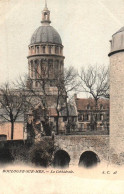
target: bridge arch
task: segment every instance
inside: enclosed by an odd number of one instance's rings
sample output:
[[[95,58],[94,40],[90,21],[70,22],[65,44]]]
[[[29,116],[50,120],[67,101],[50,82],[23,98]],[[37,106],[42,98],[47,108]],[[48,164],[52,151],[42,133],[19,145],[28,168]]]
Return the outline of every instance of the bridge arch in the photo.
[[[54,156],[53,166],[56,167],[61,168],[65,168],[69,167],[70,160],[70,156],[69,155],[66,151],[61,149],[62,150],[57,150]]]
[[[100,160],[97,154],[93,151],[86,151],[82,153],[79,160],[79,164],[77,164],[81,167],[82,166],[87,168],[92,167],[96,165],[100,162]]]

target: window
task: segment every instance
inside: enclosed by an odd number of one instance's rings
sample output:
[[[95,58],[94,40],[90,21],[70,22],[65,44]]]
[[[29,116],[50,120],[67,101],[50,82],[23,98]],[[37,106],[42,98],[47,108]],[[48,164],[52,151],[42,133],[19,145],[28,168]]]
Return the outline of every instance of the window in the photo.
[[[39,54],[39,47],[36,47],[37,51],[37,54]]]
[[[84,128],[84,124],[82,123],[80,123],[79,126],[80,129],[83,129]]]
[[[33,64],[31,64],[31,77],[33,77]]]
[[[45,54],[45,46],[43,46],[43,54]]]
[[[82,119],[82,115],[80,113],[78,116],[78,120],[81,121]]]
[[[3,135],[5,134],[1,135],[0,136],[0,141],[7,140],[7,135]]]
[[[75,118],[73,117],[71,117],[71,121],[74,122],[75,120]]]
[[[83,121],[84,121],[84,115],[80,114],[78,116],[78,120]]]
[[[87,121],[91,120],[90,119],[90,115],[88,113],[87,115]]]
[[[48,15],[46,11],[44,14],[45,21],[46,20],[48,19]]]
[[[103,105],[101,103],[100,105],[100,109],[103,109]]]
[[[100,114],[100,119],[102,122],[103,118],[103,114]]]
[[[49,60],[48,65],[49,76],[51,77],[53,74],[53,60]]]
[[[87,110],[90,110],[90,105],[88,103],[87,108]]]
[[[51,54],[51,46],[49,46],[49,54]]]
[[[67,121],[67,117],[63,117],[63,122]]]
[[[90,130],[91,128],[90,124],[87,124],[87,129]]]

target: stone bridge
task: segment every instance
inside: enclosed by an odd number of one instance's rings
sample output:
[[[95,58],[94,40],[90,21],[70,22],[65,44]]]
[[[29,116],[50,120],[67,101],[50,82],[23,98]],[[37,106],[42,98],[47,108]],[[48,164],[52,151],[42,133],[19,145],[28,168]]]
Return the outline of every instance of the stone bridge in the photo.
[[[109,153],[109,136],[107,135],[91,136],[77,135],[71,135],[67,136],[55,136],[55,145],[57,146],[57,150],[54,155],[55,163],[59,165],[62,165],[63,161],[64,162],[67,162],[69,166],[74,166],[72,165],[78,166],[84,159],[84,162],[89,163],[89,164],[85,164],[90,166],[90,164],[92,164],[93,161],[94,163],[108,161]],[[59,160],[59,162],[56,161]],[[66,157],[66,161],[65,160]]]
[[[56,146],[56,150],[53,156],[54,162],[53,160],[53,165],[56,167],[76,166],[80,165],[87,166],[91,166],[100,162],[108,161],[109,157],[109,136],[103,135],[75,135],[59,135],[54,137],[54,142]],[[28,152],[29,148],[32,146],[32,142],[28,141],[19,140],[16,140],[12,141],[1,141],[0,144],[0,161],[7,162],[12,160],[10,152],[11,153],[17,153],[18,151],[22,153],[24,152]],[[44,137],[46,141],[52,138],[53,137]]]

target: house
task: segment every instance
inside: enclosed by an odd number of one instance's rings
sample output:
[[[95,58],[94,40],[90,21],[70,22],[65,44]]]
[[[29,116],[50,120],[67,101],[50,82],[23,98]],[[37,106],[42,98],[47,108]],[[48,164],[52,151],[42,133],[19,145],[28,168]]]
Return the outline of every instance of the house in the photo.
[[[95,100],[92,98],[77,98],[76,94],[75,97],[75,103],[77,108],[78,124],[78,130],[82,132],[95,131],[105,131],[103,132],[108,133],[109,129],[109,101],[108,99],[104,99],[102,98],[98,100],[97,108],[95,104]]]

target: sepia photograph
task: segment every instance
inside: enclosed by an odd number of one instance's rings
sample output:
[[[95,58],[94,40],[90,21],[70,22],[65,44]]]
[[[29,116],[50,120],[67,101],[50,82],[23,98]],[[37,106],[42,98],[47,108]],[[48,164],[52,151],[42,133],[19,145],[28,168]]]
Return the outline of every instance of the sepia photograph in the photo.
[[[1,193],[10,194],[20,193],[53,194],[91,194],[119,194],[123,193],[124,142],[124,21],[124,0],[25,0],[0,0],[0,161]]]

